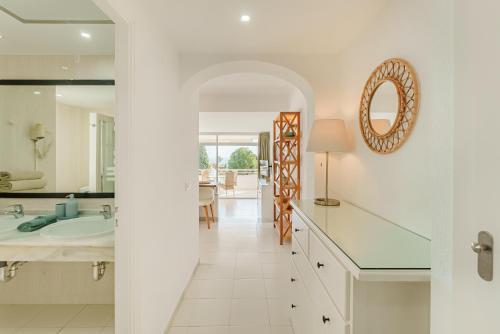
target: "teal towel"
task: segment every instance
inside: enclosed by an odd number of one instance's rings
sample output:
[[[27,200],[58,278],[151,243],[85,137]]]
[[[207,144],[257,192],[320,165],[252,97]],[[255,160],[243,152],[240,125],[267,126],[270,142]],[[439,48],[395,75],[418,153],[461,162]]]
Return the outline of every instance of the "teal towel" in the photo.
[[[46,216],[39,216],[30,221],[24,223],[19,225],[17,228],[20,232],[30,232],[35,231],[53,223],[57,222],[57,216],[55,215],[48,215]]]

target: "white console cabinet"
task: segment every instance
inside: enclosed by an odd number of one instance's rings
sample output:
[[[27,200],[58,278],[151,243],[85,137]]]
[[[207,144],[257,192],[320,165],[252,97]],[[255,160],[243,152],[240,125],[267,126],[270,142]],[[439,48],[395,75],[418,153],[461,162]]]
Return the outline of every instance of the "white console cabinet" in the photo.
[[[293,201],[293,227],[291,273],[290,282],[290,315],[295,334],[430,334],[430,240],[411,232],[343,201],[340,207],[323,207],[314,205],[312,200]]]

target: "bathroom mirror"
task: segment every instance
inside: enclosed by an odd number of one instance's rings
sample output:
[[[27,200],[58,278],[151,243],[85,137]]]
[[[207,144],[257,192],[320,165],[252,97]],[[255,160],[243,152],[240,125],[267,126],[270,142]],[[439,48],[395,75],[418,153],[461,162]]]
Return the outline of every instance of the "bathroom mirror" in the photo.
[[[419,107],[419,87],[415,72],[410,64],[404,60],[397,58],[393,58],[385,61],[374,70],[366,82],[360,102],[359,121],[360,128],[364,141],[371,150],[380,154],[389,154],[399,149],[409,137],[416,121]]]
[[[383,135],[388,133],[394,125],[396,120],[400,103],[396,85],[392,81],[388,80],[381,83],[375,91],[369,107],[369,117],[371,126],[376,133],[380,135]]]
[[[115,189],[115,145],[114,122],[115,91],[113,80],[72,80],[68,81],[48,80],[0,80],[0,197],[61,197],[72,192],[78,197],[113,197]]]

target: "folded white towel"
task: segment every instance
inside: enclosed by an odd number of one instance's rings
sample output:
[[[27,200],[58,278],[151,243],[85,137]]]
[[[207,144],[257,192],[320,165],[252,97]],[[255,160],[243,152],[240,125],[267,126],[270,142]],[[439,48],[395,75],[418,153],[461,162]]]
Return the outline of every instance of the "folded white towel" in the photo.
[[[44,188],[47,184],[46,180],[42,178],[43,179],[29,180],[7,181],[0,181],[0,192],[7,192],[20,191],[29,190],[40,189]]]
[[[0,181],[10,181],[31,180],[41,179],[44,177],[44,173],[41,171],[10,171],[12,172],[4,171],[0,171]]]

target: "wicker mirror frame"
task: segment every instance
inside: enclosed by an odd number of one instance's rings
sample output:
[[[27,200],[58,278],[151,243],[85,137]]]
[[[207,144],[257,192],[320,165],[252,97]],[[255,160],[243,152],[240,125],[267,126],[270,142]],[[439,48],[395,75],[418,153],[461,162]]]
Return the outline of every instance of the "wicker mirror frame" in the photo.
[[[374,70],[365,85],[360,104],[359,119],[360,128],[364,141],[372,151],[381,154],[389,154],[399,149],[409,137],[414,126],[417,117],[419,106],[419,88],[415,72],[412,67],[407,61],[397,58],[393,58],[385,61]],[[373,128],[370,118],[370,109],[373,98],[378,88],[384,83],[389,81],[395,85],[399,98],[399,103],[397,115],[394,123],[390,130],[384,134],[377,133]]]

